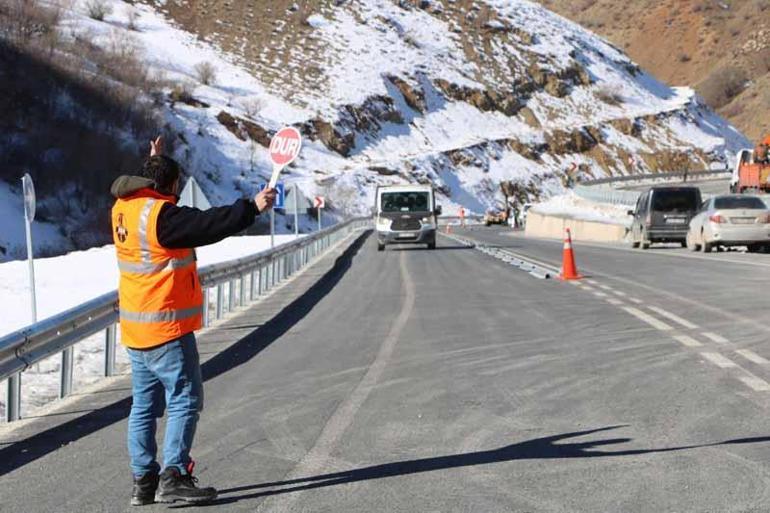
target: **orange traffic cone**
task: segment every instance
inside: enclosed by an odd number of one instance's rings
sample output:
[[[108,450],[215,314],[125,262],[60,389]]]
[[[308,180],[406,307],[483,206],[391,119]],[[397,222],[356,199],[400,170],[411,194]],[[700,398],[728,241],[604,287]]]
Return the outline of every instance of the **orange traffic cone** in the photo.
[[[562,270],[561,268],[560,279],[565,280],[576,280],[584,278],[579,273],[576,267],[572,245],[571,233],[569,229],[566,229],[566,236],[564,242]]]

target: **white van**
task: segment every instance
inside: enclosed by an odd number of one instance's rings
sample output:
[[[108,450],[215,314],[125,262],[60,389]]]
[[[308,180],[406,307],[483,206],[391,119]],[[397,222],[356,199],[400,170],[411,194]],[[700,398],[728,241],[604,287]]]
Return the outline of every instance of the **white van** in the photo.
[[[382,252],[387,244],[401,244],[405,243],[426,244],[429,249],[435,249],[436,243],[437,218],[441,213],[441,207],[435,204],[435,191],[430,185],[398,185],[396,186],[378,186],[375,196],[375,222],[378,240],[378,250]]]

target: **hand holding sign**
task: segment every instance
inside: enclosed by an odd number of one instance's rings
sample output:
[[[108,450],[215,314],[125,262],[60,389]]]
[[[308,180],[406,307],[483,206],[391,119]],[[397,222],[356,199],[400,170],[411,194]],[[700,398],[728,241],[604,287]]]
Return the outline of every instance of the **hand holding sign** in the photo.
[[[263,212],[269,209],[273,206],[276,196],[276,190],[274,189],[265,188],[258,193],[255,197],[254,201],[259,211]]]
[[[269,149],[271,160],[273,164],[273,172],[270,181],[268,185],[268,189],[274,189],[283,168],[291,163],[297,156],[301,147],[301,136],[298,130],[292,127],[285,127],[278,131],[271,141]]]

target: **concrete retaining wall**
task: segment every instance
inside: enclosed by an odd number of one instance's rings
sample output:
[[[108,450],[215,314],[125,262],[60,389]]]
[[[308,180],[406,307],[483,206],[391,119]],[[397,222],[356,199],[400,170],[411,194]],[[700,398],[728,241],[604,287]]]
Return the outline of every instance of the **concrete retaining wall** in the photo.
[[[534,212],[530,210],[527,215],[525,234],[529,236],[553,238],[563,238],[566,227],[571,230],[573,240],[582,241],[609,242],[620,242],[624,240],[626,228],[621,225],[576,219],[564,216]]]

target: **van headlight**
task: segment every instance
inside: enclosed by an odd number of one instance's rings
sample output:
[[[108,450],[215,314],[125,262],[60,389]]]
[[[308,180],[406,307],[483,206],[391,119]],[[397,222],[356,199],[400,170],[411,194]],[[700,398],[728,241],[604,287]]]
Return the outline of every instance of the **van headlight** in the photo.
[[[389,228],[391,224],[391,220],[386,218],[378,218],[377,223],[377,227],[385,229]]]
[[[431,217],[425,217],[421,219],[423,225],[433,226],[433,218]]]

